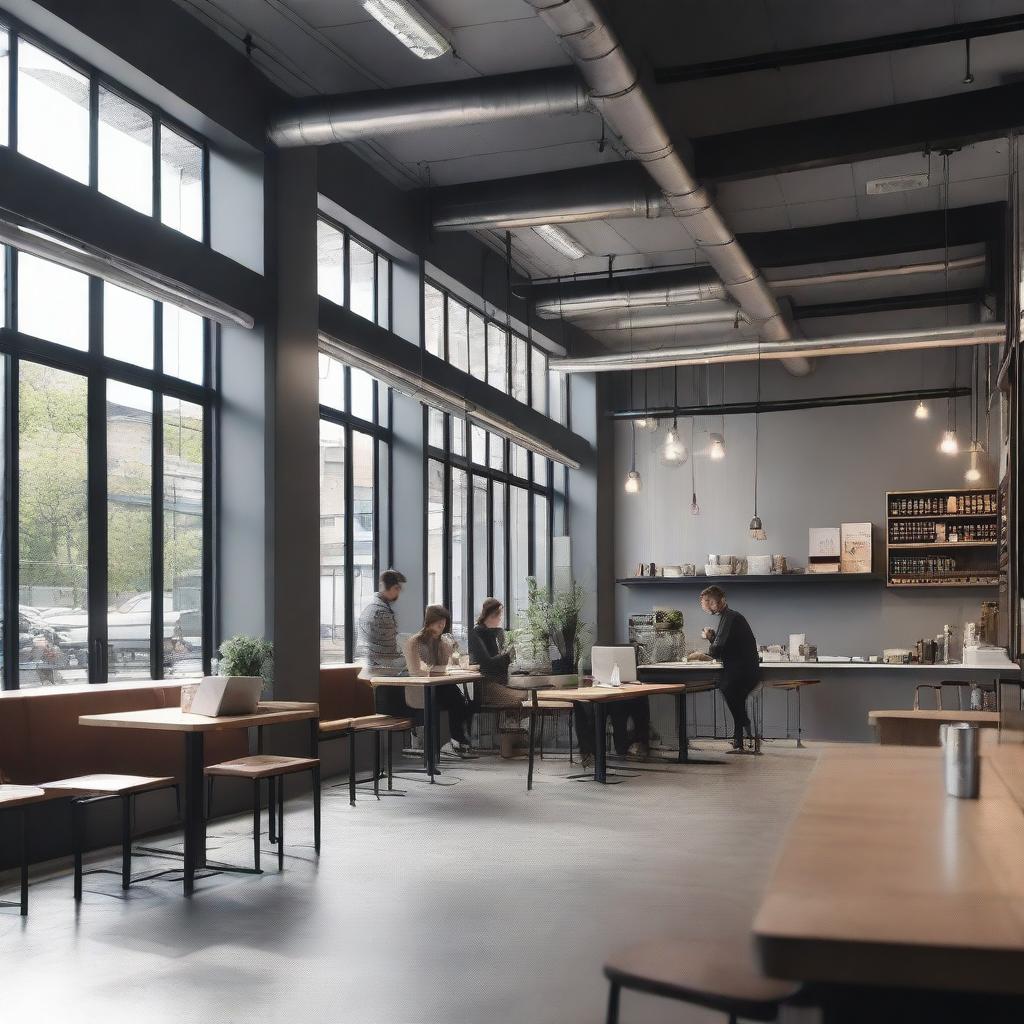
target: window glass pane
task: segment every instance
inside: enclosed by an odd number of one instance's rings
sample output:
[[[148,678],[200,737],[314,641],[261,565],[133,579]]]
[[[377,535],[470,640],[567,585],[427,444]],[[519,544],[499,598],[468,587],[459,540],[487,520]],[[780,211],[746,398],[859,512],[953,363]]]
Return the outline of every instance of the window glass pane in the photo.
[[[201,148],[163,124],[160,133],[160,175],[161,219],[163,223],[197,240],[203,240],[203,154]]]
[[[540,587],[547,587],[549,580],[549,542],[548,499],[542,495],[534,494],[534,574]]]
[[[164,469],[163,489],[164,571],[164,605],[165,633],[169,622],[176,622],[168,673],[177,676],[202,675],[203,465],[203,442],[204,414],[201,406],[164,396],[163,447]]]
[[[20,38],[18,49],[17,103],[18,147],[19,152],[84,184],[89,184],[89,79],[66,64]]]
[[[342,232],[325,221],[318,219],[317,224],[317,282],[318,294],[339,305],[344,305],[344,236]]]
[[[451,570],[452,574],[451,595],[452,631],[462,650],[467,650],[468,624],[467,591],[469,584],[468,545],[468,511],[467,474],[463,469],[451,468]]]
[[[7,326],[6,317],[6,291],[7,287],[6,280],[6,247],[0,244],[0,327]]]
[[[512,486],[510,490],[509,525],[510,565],[510,581],[509,586],[511,606],[510,612],[512,619],[527,606],[527,579],[529,575],[529,526],[528,509],[529,495],[526,490]]]
[[[349,245],[349,304],[352,311],[363,317],[372,321],[375,319],[375,300],[374,283],[375,277],[374,252],[350,238]]]
[[[546,414],[548,410],[547,381],[548,377],[547,368],[547,355],[541,350],[535,346],[531,349],[531,361],[532,383],[531,399],[533,408],[538,411]]]
[[[505,603],[506,599],[505,564],[505,520],[506,484],[496,481],[492,485],[492,497],[491,518],[493,525],[493,581],[490,595]],[[506,624],[511,622],[506,609]]]
[[[18,253],[18,331],[82,351],[88,351],[88,279],[86,275],[24,253]]]
[[[0,359],[0,479],[3,479],[5,468],[5,450],[4,437],[6,429],[5,387],[6,383],[7,363],[6,359]],[[0,566],[2,566],[7,555],[6,544],[4,538],[6,511],[2,502],[0,502]],[[3,573],[0,571],[0,607],[3,607],[4,591]],[[4,688],[5,682],[3,669],[0,665],[0,691]],[[0,615],[0,645],[3,641],[4,631],[3,619]],[[0,38],[0,44],[5,41]]]
[[[546,486],[547,484],[548,476],[547,472],[548,462],[547,458],[534,453],[532,456],[532,478],[534,482]]]
[[[10,37],[8,31],[0,25],[0,145],[9,145],[9,57]]]
[[[444,309],[445,299],[444,294],[430,284],[424,283],[424,322],[425,330],[424,345],[427,352],[440,358],[444,358]]]
[[[375,440],[367,435],[354,430],[352,437],[352,503],[353,525],[353,597],[354,615],[356,620],[377,590],[375,502]]]
[[[428,445],[438,448],[444,448],[444,414],[439,410],[432,408],[428,408]]]
[[[508,371],[507,362],[508,350],[507,335],[505,331],[492,322],[487,324],[487,380],[488,384],[504,393],[508,392]]]
[[[464,371],[468,371],[468,339],[467,310],[464,305],[449,297],[448,302],[448,361],[457,368]]]
[[[486,440],[486,433],[483,428],[475,425],[471,425],[471,458],[473,462],[482,465],[486,465],[487,461]]]
[[[526,449],[513,443],[510,444],[511,460],[510,472],[514,475],[525,479],[528,478],[528,471],[529,454]]]
[[[517,400],[524,403],[528,402],[528,381],[529,367],[528,362],[529,354],[527,342],[518,336],[513,335],[512,342],[512,359],[511,394]]]
[[[500,470],[504,468],[504,439],[498,435],[491,433],[489,436],[489,466],[493,469]]]
[[[319,353],[318,361],[319,399],[320,404],[341,411],[345,411],[344,382],[344,365],[338,360],[324,353]]]
[[[486,380],[486,331],[484,318],[470,309],[469,314],[469,370],[471,374],[481,380]]]
[[[390,261],[378,253],[376,266],[377,284],[377,312],[376,323],[390,330]]]
[[[377,383],[377,423],[381,426],[388,427],[390,423],[391,388],[379,381]]]
[[[103,347],[105,355],[146,368],[152,368],[154,351],[154,301],[104,281],[103,290]]]
[[[350,368],[350,398],[352,415],[372,422],[374,413],[374,380],[370,375],[359,369]]]
[[[426,595],[427,603],[443,603],[444,583],[444,567],[443,534],[445,501],[443,464],[435,460],[428,460],[427,483],[427,580]]]
[[[108,381],[106,396],[107,465],[108,603],[109,679],[151,678],[152,564],[152,458],[153,392],[114,381]],[[163,646],[165,664],[169,664],[181,639],[178,618],[168,599],[164,617]]]
[[[473,531],[473,590],[471,604],[474,619],[484,599],[489,596],[488,569],[489,545],[488,541],[489,523],[487,480],[479,476],[473,476],[473,485],[472,525]]]
[[[451,443],[451,450],[453,454],[460,456],[466,456],[466,424],[464,419],[453,416],[450,419]]]
[[[345,432],[343,427],[326,421],[321,421],[319,451],[320,537],[320,656],[322,664],[346,662],[345,634]]]
[[[202,317],[189,311],[164,303],[162,307],[162,339],[163,371],[167,374],[202,385],[204,379],[205,324]]]
[[[87,568],[88,560],[87,503],[87,381],[83,376],[24,361],[20,363],[18,426],[19,533],[19,677],[21,687],[87,680],[88,651]]]
[[[568,408],[567,375],[559,370],[549,370],[548,377],[548,384],[550,400],[549,416],[564,426],[567,425]]]
[[[146,215],[151,215],[153,208],[153,115],[100,85],[98,92],[98,187],[101,192]]]

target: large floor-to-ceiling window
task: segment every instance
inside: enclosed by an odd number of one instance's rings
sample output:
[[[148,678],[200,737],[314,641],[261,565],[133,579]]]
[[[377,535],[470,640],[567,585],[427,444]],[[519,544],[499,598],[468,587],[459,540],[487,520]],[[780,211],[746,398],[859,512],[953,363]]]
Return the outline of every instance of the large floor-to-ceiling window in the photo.
[[[390,559],[389,456],[390,389],[359,369],[349,367],[330,354],[319,354],[320,425],[320,645],[322,664],[349,662],[359,653],[354,623],[376,589],[379,573]]]

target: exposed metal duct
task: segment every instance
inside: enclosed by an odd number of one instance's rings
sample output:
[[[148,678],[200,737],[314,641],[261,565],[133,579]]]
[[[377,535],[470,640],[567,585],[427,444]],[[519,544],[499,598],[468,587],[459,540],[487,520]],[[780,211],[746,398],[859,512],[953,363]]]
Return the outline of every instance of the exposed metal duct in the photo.
[[[694,302],[726,299],[727,291],[716,273],[708,266],[678,272],[635,275],[615,278],[597,278],[585,281],[567,281],[557,285],[538,286],[532,290],[537,314],[544,319],[569,318]]]
[[[431,84],[303,99],[272,118],[267,132],[271,141],[282,148],[330,144],[411,131],[496,122],[520,118],[576,114],[588,109],[587,91],[573,67],[552,69]]]
[[[607,331],[643,330],[650,328],[711,326],[715,325],[734,324],[747,326],[747,322],[736,306],[731,302],[711,301],[690,303],[680,307],[642,307],[623,313],[616,312],[609,318],[602,316],[587,317],[576,321],[582,329],[594,334]]]
[[[888,267],[827,273],[800,277],[772,277],[768,279],[769,285],[776,291],[787,289],[864,281],[931,273],[943,273],[947,268],[947,264],[942,261],[924,263],[910,264]],[[986,266],[986,258],[983,254],[951,260],[947,263],[950,272]]]
[[[845,335],[816,339],[798,339],[766,345],[755,340],[727,341],[630,353],[621,353],[588,357],[552,359],[548,368],[564,372],[609,372],[704,364],[754,361],[758,359],[812,358],[818,356],[838,356],[921,349],[1002,344],[1005,339],[1005,325],[1001,323],[979,323],[965,326],[903,332]]]
[[[571,469],[580,469],[580,463],[555,448],[540,438],[498,417],[454,392],[430,382],[419,376],[389,362],[373,358],[356,345],[350,344],[321,330],[317,335],[320,345],[349,365],[362,370],[401,393],[415,400],[459,417],[464,417],[517,444]]]
[[[626,161],[570,170],[464,184],[434,190],[431,195],[433,228],[440,231],[506,229],[617,218],[655,218],[672,213],[664,196],[638,161]]]
[[[664,194],[675,216],[684,218],[689,232],[704,250],[726,288],[767,342],[786,342],[793,337],[775,297],[711,201],[674,148],[669,135],[639,81],[638,72],[592,0],[526,0],[561,39],[591,90],[591,102],[638,160],[642,162]],[[786,364],[791,373],[803,375],[810,371],[810,364],[799,358],[787,358]]]
[[[251,330],[256,322],[253,316],[198,290],[76,240],[63,240],[47,234],[48,228],[32,225],[15,214],[0,208],[0,243],[5,243],[18,250],[70,269],[96,277],[153,300],[168,303],[224,325],[235,324]]]

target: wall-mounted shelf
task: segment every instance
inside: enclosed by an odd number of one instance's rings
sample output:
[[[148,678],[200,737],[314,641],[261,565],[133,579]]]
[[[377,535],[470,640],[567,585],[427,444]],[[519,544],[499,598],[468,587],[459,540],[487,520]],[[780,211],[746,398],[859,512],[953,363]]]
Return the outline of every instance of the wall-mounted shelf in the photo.
[[[974,541],[940,542],[900,543],[891,543],[887,546],[891,549],[949,549],[979,547],[998,547],[998,541]]]
[[[811,586],[819,584],[833,585],[852,583],[883,582],[884,576],[874,573],[830,573],[826,574],[800,573],[785,573],[787,574],[706,576],[630,577],[616,579],[617,584],[629,587],[643,586],[668,587],[678,586],[703,587],[720,584],[724,588],[736,585],[796,585]]]

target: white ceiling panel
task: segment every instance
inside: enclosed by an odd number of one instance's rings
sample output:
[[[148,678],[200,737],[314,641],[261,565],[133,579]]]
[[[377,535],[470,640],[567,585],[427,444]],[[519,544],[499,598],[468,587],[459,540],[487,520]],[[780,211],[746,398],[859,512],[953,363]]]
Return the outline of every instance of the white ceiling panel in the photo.
[[[854,181],[850,164],[840,164],[777,175],[777,179],[787,205],[854,196]]]
[[[977,178],[960,182],[950,182],[950,207],[969,206],[986,203],[1007,200],[1007,177],[1003,175],[984,178]]]
[[[640,250],[617,230],[618,222],[594,221],[563,226],[565,230],[595,256],[636,254]]]
[[[758,209],[784,205],[786,200],[776,175],[769,175],[752,179],[720,182],[715,187],[715,197],[722,210],[730,213],[739,210]]]
[[[870,219],[880,217],[897,216],[908,212],[906,202],[906,193],[894,193],[878,195],[867,195],[862,189],[855,195],[857,219]]]
[[[674,251],[683,248],[691,248],[695,241],[686,226],[686,218],[662,217],[654,219],[628,218],[616,219],[610,222],[615,231],[629,242],[640,252]]]
[[[729,223],[734,232],[738,234],[756,232],[784,230],[792,226],[785,206],[777,206],[770,208],[743,210],[730,212],[726,215]]]
[[[798,228],[849,221],[857,218],[856,202],[852,196],[809,203],[796,203],[786,206],[792,228]]]

